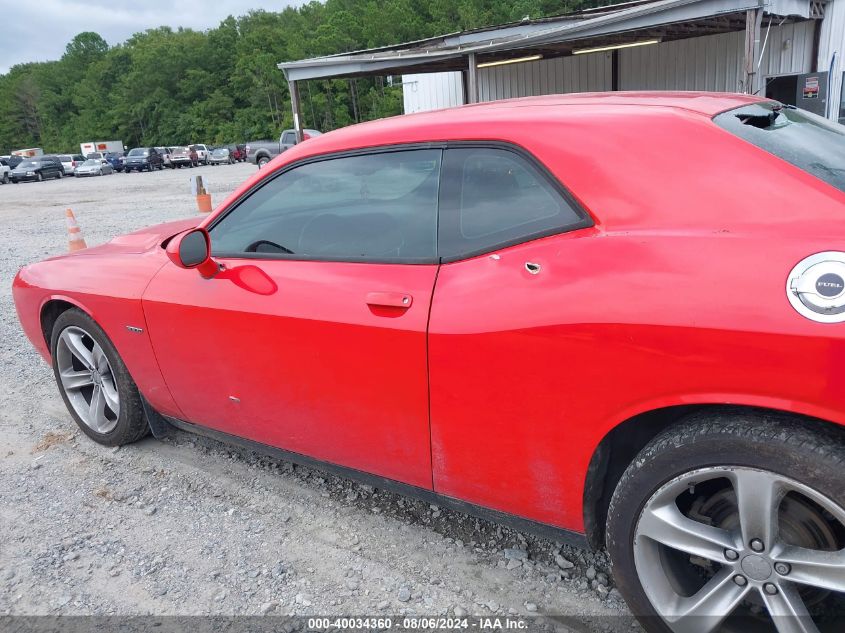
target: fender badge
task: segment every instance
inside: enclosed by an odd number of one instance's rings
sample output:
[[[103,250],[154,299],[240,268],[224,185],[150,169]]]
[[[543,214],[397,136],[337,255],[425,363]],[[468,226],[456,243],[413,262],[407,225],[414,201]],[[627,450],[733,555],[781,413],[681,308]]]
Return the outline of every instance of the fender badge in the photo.
[[[129,331],[135,333],[141,333],[143,332],[143,328],[127,325],[126,328]]]

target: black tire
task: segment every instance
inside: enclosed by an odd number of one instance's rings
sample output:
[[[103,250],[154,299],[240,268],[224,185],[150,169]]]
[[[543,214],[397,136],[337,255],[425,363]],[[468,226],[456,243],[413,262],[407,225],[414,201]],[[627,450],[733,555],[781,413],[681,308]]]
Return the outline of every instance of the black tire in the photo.
[[[57,172],[57,179],[62,179],[64,175],[63,170],[62,172],[61,170]]]
[[[680,475],[702,468],[726,466],[745,467],[767,471],[793,479],[823,495],[845,509],[845,489],[842,485],[842,473],[845,469],[845,435],[840,430],[822,426],[785,414],[750,413],[743,410],[726,409],[718,413],[704,412],[693,414],[677,425],[660,434],[640,452],[624,473],[614,492],[608,512],[606,542],[617,587],[631,610],[648,632],[671,633],[670,629],[651,605],[638,576],[634,556],[634,538],[639,518],[648,501],[662,486]]]
[[[268,157],[262,157],[257,160],[257,165],[259,169],[263,168],[266,164],[270,162]]]
[[[53,363],[54,376],[65,404],[80,429],[95,442],[107,446],[120,446],[138,441],[149,433],[149,427],[144,412],[140,394],[126,367],[114,346],[103,330],[90,316],[78,309],[72,308],[62,313],[55,322],[51,336],[50,346]],[[99,433],[87,425],[76,413],[61,385],[56,357],[56,353],[59,336],[63,330],[70,326],[77,326],[87,331],[103,350],[111,366],[120,399],[120,411],[115,428],[107,434]]]
[[[41,172],[38,172],[37,175],[37,180],[38,182],[42,182],[44,180],[43,176]]]

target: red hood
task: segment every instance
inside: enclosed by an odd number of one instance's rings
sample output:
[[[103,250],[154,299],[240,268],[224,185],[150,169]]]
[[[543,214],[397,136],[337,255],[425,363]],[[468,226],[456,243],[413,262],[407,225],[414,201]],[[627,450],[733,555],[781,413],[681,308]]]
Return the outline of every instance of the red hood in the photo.
[[[124,253],[128,254],[145,252],[157,246],[166,239],[187,229],[197,226],[205,217],[198,216],[147,227],[134,232],[119,236],[104,244],[92,247],[79,251],[76,255],[89,255],[112,253]]]

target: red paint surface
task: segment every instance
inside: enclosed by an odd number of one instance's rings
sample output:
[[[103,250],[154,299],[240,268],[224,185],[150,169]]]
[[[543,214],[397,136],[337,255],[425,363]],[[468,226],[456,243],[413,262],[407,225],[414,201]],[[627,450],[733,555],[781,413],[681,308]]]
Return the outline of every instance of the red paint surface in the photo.
[[[613,95],[569,95],[513,101],[403,117],[348,128],[308,140],[279,156],[236,191],[201,225],[206,226],[251,187],[289,163],[313,155],[370,146],[445,140],[498,140],[516,143],[534,154],[578,199],[594,218],[596,226],[519,245],[442,267],[227,259],[225,272],[210,280],[169,263],[160,241],[197,221],[149,229],[99,247],[24,268],[14,283],[14,296],[24,331],[47,358],[38,312],[50,298],[63,298],[89,312],[112,338],[144,395],[162,412],[231,433],[426,488],[492,508],[575,530],[583,529],[581,502],[587,464],[608,430],[637,413],[677,404],[734,403],[793,411],[845,424],[845,338],[842,326],[814,323],[796,314],[785,297],[786,275],[799,260],[817,251],[845,249],[843,193],[717,128],[710,119],[715,113],[756,100],[747,96],[671,94],[661,96],[617,93]],[[537,276],[525,272],[528,261],[542,266]],[[143,336],[124,329],[143,322]],[[395,305],[406,294],[413,299],[408,308]]]

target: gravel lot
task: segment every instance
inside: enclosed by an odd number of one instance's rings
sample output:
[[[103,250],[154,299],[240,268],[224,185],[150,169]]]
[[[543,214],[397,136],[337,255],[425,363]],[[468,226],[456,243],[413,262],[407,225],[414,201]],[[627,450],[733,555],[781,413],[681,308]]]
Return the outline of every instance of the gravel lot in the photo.
[[[0,186],[0,434],[0,615],[249,614],[417,615],[516,614],[555,616],[532,620],[532,627],[581,632],[634,629],[608,577],[606,555],[593,555],[332,476],[182,433],[162,442],[150,438],[117,451],[96,445],[79,432],[63,405],[48,368],[20,331],[11,296],[11,280],[21,265],[66,251],[65,208],[73,208],[89,246],[143,226],[196,214],[188,177],[202,172],[216,203],[254,171],[253,165],[239,165]]]

